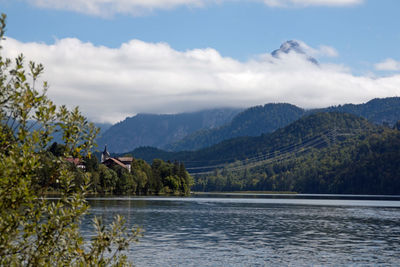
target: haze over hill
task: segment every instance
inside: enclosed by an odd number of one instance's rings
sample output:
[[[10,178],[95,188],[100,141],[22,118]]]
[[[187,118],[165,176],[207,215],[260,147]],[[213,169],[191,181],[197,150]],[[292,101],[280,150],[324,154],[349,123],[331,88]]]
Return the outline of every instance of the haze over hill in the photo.
[[[322,147],[331,141],[326,133],[336,128],[335,127],[345,132],[350,132],[356,129],[363,129],[367,132],[378,128],[366,119],[353,115],[344,113],[322,112],[305,116],[291,123],[285,127],[275,130],[274,132],[252,137],[248,136],[237,137],[226,140],[212,146],[194,151],[167,152],[148,147],[138,148],[131,152],[134,156],[150,162],[155,158],[172,161],[176,160],[185,162],[187,167],[198,167],[210,165],[217,165],[223,163],[235,162],[237,160],[255,157],[261,154],[277,151],[281,148],[295,144],[301,144],[303,140],[306,140],[316,136],[326,135],[326,139]]]
[[[267,104],[263,106],[255,106],[242,111],[238,109],[230,109],[210,110],[201,112],[170,115],[161,115],[141,114],[123,121],[113,126],[103,133],[99,140],[100,148],[107,144],[111,152],[127,152],[141,146],[152,146],[174,151],[185,150],[194,150],[210,146],[230,138],[244,136],[258,136],[264,133],[269,133],[285,126],[307,114],[324,111],[333,112],[345,112],[366,118],[372,122],[380,124],[385,123],[391,125],[395,124],[400,117],[400,97],[391,97],[393,98],[375,99],[360,105],[349,104],[313,110],[305,110],[290,104]]]
[[[99,147],[103,148],[106,144],[110,152],[126,152],[140,146],[149,146],[162,147],[169,143],[173,143],[194,132],[201,129],[211,129],[223,125],[231,120],[242,109],[222,108],[189,113],[183,113],[170,115],[166,114],[139,114],[133,117],[129,117],[122,121],[114,125],[104,132],[98,140]]]
[[[305,112],[305,110],[290,104],[267,104],[263,106],[257,106],[246,109],[234,117],[232,121],[220,127],[213,129],[201,130],[189,135],[178,141],[164,147],[165,149],[174,151],[187,150],[194,150],[209,146],[231,138],[243,136],[257,136],[264,133],[268,133],[285,126],[301,117]]]
[[[398,194],[400,187],[399,173],[400,169],[400,120],[396,124],[394,129],[384,126],[379,126],[370,122],[364,118],[341,112],[313,112],[286,126],[271,133],[255,137],[239,137],[227,140],[212,146],[195,151],[168,152],[149,147],[139,148],[131,152],[136,157],[144,159],[149,162],[156,158],[172,161],[181,161],[196,178],[193,190],[198,191],[293,191],[301,193],[327,193],[336,194],[340,193],[355,194]]]

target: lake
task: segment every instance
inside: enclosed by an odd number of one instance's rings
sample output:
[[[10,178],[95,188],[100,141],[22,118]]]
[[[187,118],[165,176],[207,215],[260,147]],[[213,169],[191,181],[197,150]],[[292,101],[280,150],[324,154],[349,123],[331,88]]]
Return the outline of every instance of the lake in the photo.
[[[91,207],[91,214],[85,218],[82,228],[83,234],[87,237],[92,236],[91,218],[95,216],[102,217],[105,222],[110,222],[115,214],[124,215],[130,226],[138,225],[146,231],[138,244],[133,244],[127,254],[136,266],[301,266],[320,265],[327,266],[350,265],[389,265],[396,266],[400,265],[400,197],[394,197],[315,195],[222,194],[204,194],[186,198],[168,197],[106,198],[93,198],[89,200]]]

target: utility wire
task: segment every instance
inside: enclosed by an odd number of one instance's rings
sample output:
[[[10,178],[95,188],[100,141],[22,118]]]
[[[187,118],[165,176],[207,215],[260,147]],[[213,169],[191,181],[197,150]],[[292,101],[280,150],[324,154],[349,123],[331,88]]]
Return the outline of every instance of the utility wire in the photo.
[[[275,150],[266,154],[261,155],[236,162],[233,164],[241,164],[240,166],[234,167],[226,168],[226,170],[239,170],[255,166],[266,163],[270,163],[284,159],[292,156],[297,153],[301,153],[313,148],[317,147],[324,144],[328,143],[326,139],[330,140],[328,139],[332,131],[330,131],[323,135],[317,137],[313,137],[312,139],[288,146],[280,150]],[[191,168],[187,168],[188,170],[215,169],[221,167],[225,167],[233,163],[228,163],[226,164],[222,164]],[[191,175],[196,175],[203,174],[212,173],[215,171],[206,171],[204,172],[191,172]]]
[[[325,131],[319,135],[304,140],[300,143],[293,144],[276,149],[272,151],[265,152],[253,157],[238,161],[229,163],[220,164],[187,168],[187,169],[191,175],[201,175],[214,173],[214,171],[222,168],[228,171],[239,171],[265,164],[270,164],[290,158],[296,155],[302,154],[314,148],[316,148],[322,145],[328,145],[331,143],[337,143],[337,136],[350,136],[359,134],[361,132],[365,132],[365,129],[354,129],[350,132],[339,132],[336,127],[333,129]],[[206,170],[209,169],[213,169],[214,170],[195,172],[191,172],[191,170]],[[240,166],[233,166],[229,167],[229,165],[239,165]]]

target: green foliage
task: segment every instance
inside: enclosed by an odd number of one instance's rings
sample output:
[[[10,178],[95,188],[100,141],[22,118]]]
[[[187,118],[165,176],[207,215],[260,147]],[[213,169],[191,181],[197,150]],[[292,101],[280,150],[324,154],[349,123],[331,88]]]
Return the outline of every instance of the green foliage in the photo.
[[[83,163],[85,167],[85,171],[71,163],[66,164],[73,178],[75,185],[79,185],[83,184],[83,177],[86,175],[90,184],[89,189],[91,193],[100,194],[129,195],[173,194],[178,195],[189,195],[191,186],[193,183],[193,179],[187,172],[183,163],[173,163],[167,162],[157,159],[154,160],[152,165],[141,159],[133,159],[129,173],[126,168],[116,165],[110,168],[105,165],[99,163],[95,157],[84,157]],[[38,172],[38,186],[43,189],[59,191],[59,185],[54,182],[53,176],[55,171],[52,162],[59,150],[64,147],[53,143],[48,150],[48,151],[42,154],[42,162],[46,163]]]
[[[157,186],[157,193],[165,193],[182,194],[187,195],[190,193],[190,189],[193,183],[192,177],[188,174],[183,164],[175,162],[174,164],[157,159],[155,159],[151,167],[152,168],[153,178]]]
[[[85,200],[85,195],[88,190],[89,177],[84,172],[76,173],[64,159],[68,157],[89,157],[97,130],[82,116],[77,108],[70,111],[64,106],[57,108],[46,95],[47,83],[43,83],[40,90],[36,89],[39,78],[45,67],[30,61],[27,68],[23,55],[17,56],[14,65],[10,59],[4,59],[0,54],[0,266],[104,266],[111,265],[120,266],[127,263],[126,258],[119,253],[128,247],[129,243],[140,235],[137,229],[127,235],[123,220],[119,216],[109,228],[95,220],[97,232],[91,243],[85,242],[79,232],[79,224],[82,217],[87,213],[89,208]],[[50,148],[55,154],[47,152],[53,133],[61,134],[64,145],[60,150],[57,146]],[[56,200],[46,200],[44,193],[51,185],[57,188],[61,197]],[[5,27],[5,15],[1,16],[0,23],[0,38],[3,39]]]
[[[116,172],[112,169],[109,168],[104,165],[100,165],[99,168],[99,177],[101,189],[103,192],[104,193],[112,193],[114,190],[115,189],[118,177]]]
[[[308,153],[292,158],[237,171],[218,171],[213,174],[197,178],[193,191],[236,191],[240,190],[251,191],[292,191],[302,193],[359,194],[400,194],[400,132],[385,128],[381,128],[376,131],[369,131],[353,136],[342,138],[335,144],[314,149]]]

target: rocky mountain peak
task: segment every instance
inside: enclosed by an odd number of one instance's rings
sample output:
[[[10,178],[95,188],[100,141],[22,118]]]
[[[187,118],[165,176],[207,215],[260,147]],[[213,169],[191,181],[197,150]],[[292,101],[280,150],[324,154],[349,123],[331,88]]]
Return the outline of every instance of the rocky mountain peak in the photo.
[[[278,58],[279,58],[281,54],[288,54],[292,52],[299,54],[305,55],[308,61],[309,61],[317,65],[318,65],[318,61],[314,58],[308,55],[307,54],[306,52],[299,42],[295,40],[289,40],[280,45],[282,46],[278,49],[274,50],[271,54],[273,57]]]

